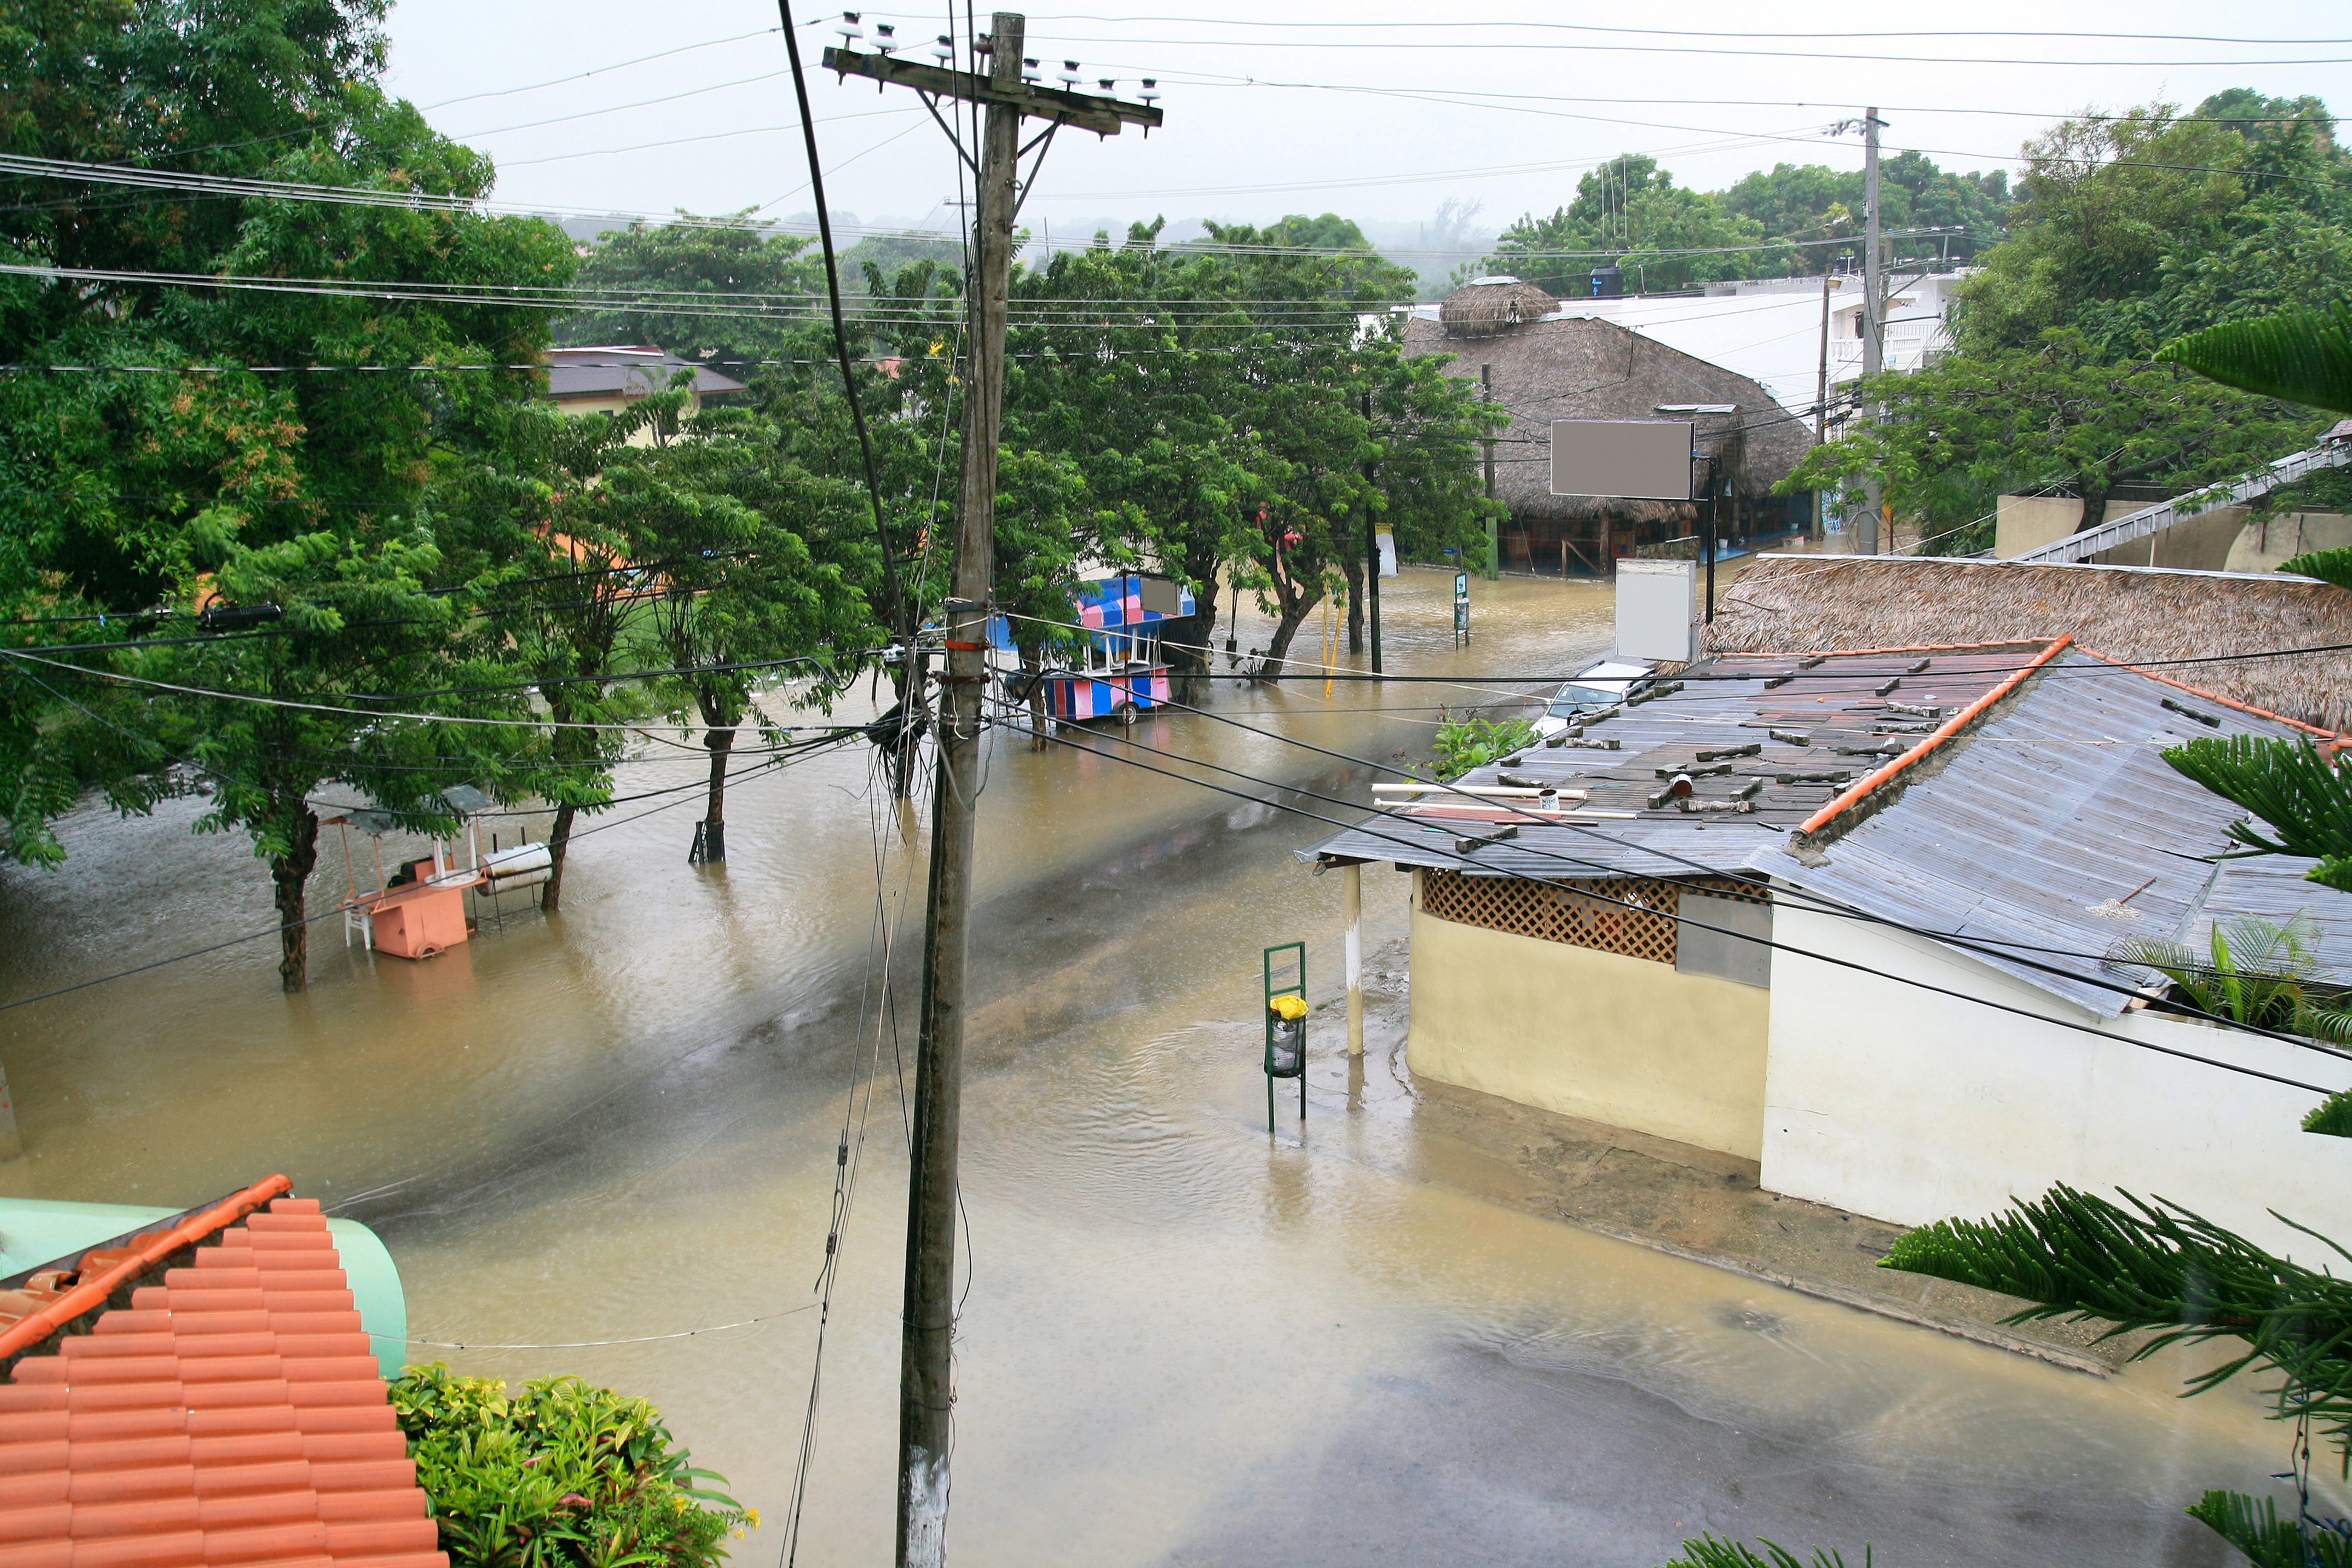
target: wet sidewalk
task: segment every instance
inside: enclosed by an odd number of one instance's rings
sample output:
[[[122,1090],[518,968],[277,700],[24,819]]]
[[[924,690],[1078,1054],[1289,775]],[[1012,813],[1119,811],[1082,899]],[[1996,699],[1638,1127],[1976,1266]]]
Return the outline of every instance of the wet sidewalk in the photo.
[[[1381,1141],[1359,1141],[1347,1156],[1381,1165],[1402,1162],[1398,1173],[1444,1184],[1483,1198],[1780,1287],[2087,1373],[2104,1374],[2116,1370],[2145,1337],[2135,1335],[2094,1344],[2104,1325],[2051,1321],[2007,1326],[2001,1321],[2027,1304],[2018,1299],[1876,1267],[1905,1227],[1760,1189],[1758,1163],[1411,1076],[1404,1062],[1409,1011],[1405,945],[1396,942],[1366,957],[1366,1073],[1387,1077],[1409,1096],[1414,1137],[1409,1157]],[[1318,1089],[1352,1080],[1351,1102],[1361,1103],[1361,1084],[1344,1061],[1326,1058],[1312,1081]],[[1344,1000],[1329,1000],[1316,1008],[1321,1040],[1344,1040]]]

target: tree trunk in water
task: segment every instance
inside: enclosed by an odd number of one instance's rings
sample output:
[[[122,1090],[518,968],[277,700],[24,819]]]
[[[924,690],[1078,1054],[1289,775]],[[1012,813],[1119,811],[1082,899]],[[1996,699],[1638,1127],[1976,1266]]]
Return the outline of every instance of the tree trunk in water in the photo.
[[[1364,642],[1364,563],[1349,557],[1341,563],[1347,584],[1347,629],[1348,653],[1352,656],[1362,654]]]
[[[558,805],[548,843],[551,861],[549,879],[544,885],[541,902],[543,913],[559,912],[568,845],[577,808],[570,802]]]
[[[706,862],[724,862],[723,806],[727,765],[736,735],[736,728],[713,726],[706,730],[705,744],[710,757],[707,810],[702,831],[703,858]]]
[[[306,883],[316,864],[318,819],[308,805],[298,801],[290,816],[289,849],[287,854],[270,857],[275,904],[281,922],[281,961],[279,966],[282,989],[289,994],[307,989],[307,963]]]
[[[1284,603],[1274,637],[1266,651],[1264,679],[1279,679],[1288,650],[1297,632],[1322,597],[1320,591],[1302,597],[1296,605]]]

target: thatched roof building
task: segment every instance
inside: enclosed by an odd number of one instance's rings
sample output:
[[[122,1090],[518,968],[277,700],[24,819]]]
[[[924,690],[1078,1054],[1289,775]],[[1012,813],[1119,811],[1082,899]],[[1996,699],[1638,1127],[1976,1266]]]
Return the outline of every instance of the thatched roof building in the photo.
[[[1692,503],[1549,494],[1549,453],[1551,421],[1566,418],[1638,419],[1692,418],[1699,447],[1731,479],[1734,501],[1718,518],[1726,539],[1772,531],[1790,505],[1769,491],[1811,450],[1811,431],[1755,381],[1607,321],[1535,310],[1554,303],[1544,291],[1513,280],[1469,285],[1444,301],[1435,319],[1408,317],[1402,332],[1406,353],[1451,355],[1445,373],[1476,381],[1485,372],[1493,395],[1512,416],[1496,445],[1496,492],[1510,508],[1513,529],[1545,549],[1567,539],[1590,565],[1601,565],[1638,540],[1663,540],[1693,532],[1700,512]],[[1660,411],[1690,405],[1722,405],[1724,412],[1689,414]]]
[[[1759,558],[1721,597],[1705,645],[1712,652],[1771,652],[1971,643],[2069,634],[2087,649],[2284,717],[2340,731],[2352,730],[2352,656],[2338,652],[2171,665],[2164,662],[2352,644],[2352,593],[2303,577],[2077,564],[2029,564],[1936,558],[1768,555]]]

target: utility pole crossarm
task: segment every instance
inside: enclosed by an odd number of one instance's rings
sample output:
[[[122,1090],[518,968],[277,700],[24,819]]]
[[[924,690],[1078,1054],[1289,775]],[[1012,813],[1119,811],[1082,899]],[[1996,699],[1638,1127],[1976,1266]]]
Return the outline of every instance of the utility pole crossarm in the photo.
[[[1125,122],[1155,129],[1163,123],[1163,112],[1159,107],[1029,85],[1002,86],[985,76],[885,56],[826,47],[821,64],[839,75],[858,74],[886,84],[900,85],[936,96],[1009,107],[1027,117],[1049,120],[1106,136],[1118,134]]]

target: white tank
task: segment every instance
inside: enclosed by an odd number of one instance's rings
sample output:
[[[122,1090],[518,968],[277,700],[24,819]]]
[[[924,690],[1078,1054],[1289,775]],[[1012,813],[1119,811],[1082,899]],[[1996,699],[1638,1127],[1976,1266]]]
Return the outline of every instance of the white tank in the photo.
[[[482,857],[480,868],[484,875],[503,885],[514,878],[513,885],[526,885],[518,879],[532,872],[541,873],[537,879],[543,880],[551,865],[550,850],[545,843],[526,843],[489,853]]]

